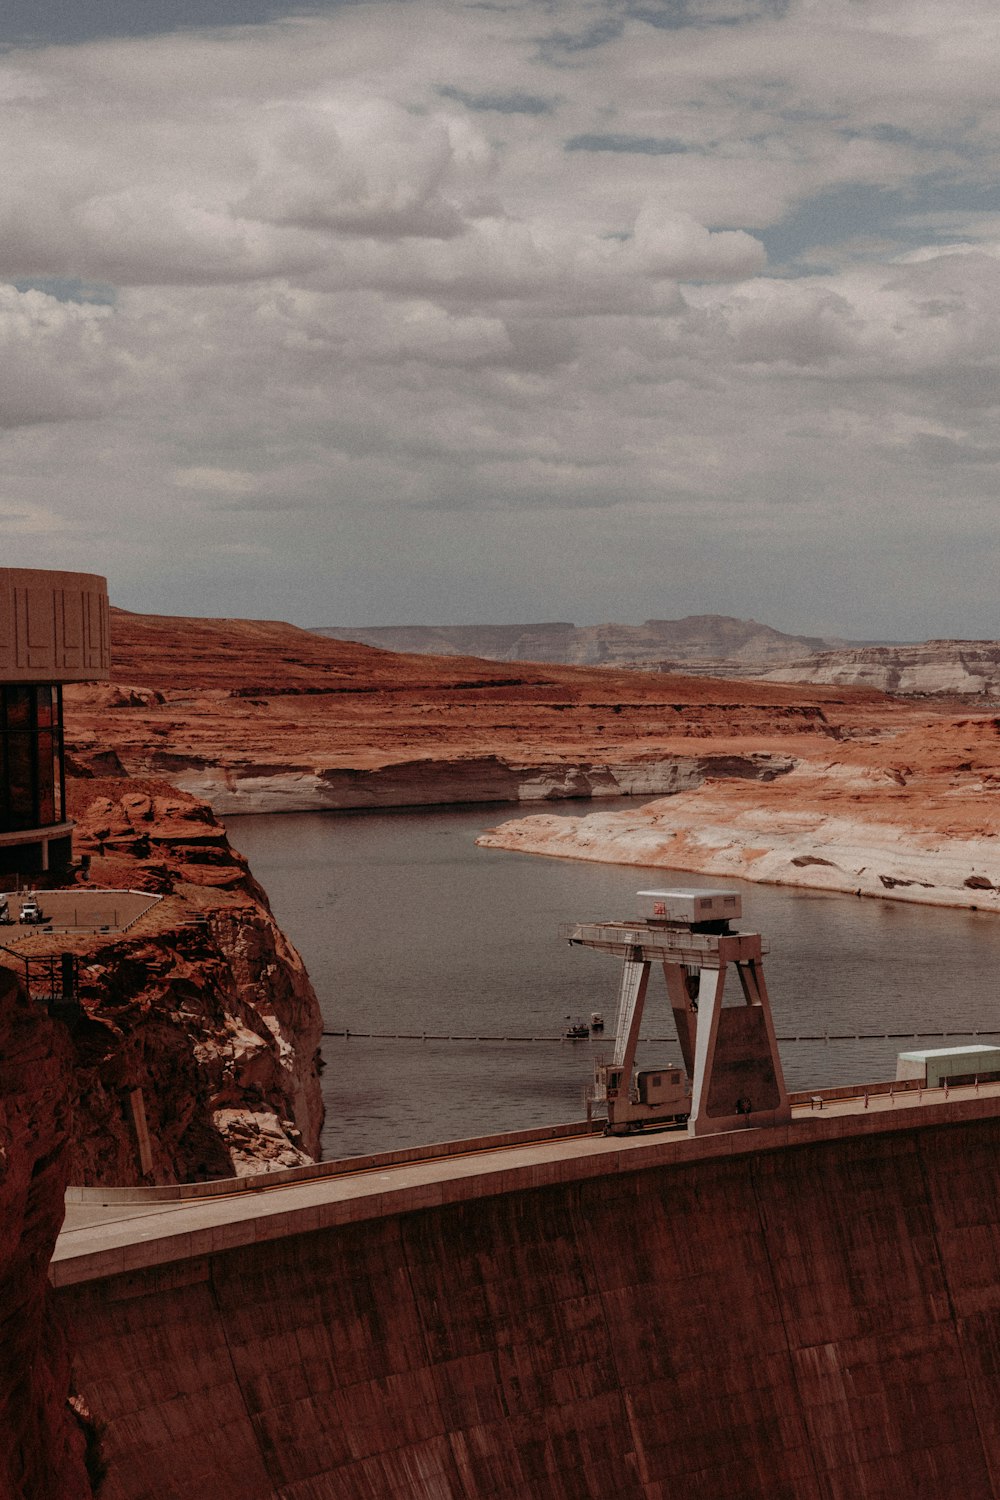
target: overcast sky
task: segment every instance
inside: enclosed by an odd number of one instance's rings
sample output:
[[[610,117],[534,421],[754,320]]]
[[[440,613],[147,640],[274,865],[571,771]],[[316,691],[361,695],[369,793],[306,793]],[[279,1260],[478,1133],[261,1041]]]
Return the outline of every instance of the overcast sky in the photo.
[[[783,629],[861,638],[997,637],[1000,307],[1000,9],[988,0],[532,0],[396,0],[304,6],[237,0],[5,0],[0,38],[0,562],[102,571],[116,603],[144,611],[285,618],[304,625],[643,619],[709,612],[755,617]]]

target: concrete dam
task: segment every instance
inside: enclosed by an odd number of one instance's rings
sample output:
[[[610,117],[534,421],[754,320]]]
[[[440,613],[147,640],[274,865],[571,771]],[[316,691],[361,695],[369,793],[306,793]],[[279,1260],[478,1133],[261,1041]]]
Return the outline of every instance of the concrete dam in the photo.
[[[76,1354],[75,1388],[95,1422],[106,1472],[101,1500],[601,1500],[628,1495],[650,1500],[842,1500],[921,1495],[936,1500],[1000,1496],[1000,1085],[792,1097],[789,1124],[696,1137],[674,1132],[606,1139],[568,1127],[192,1188],[73,1191],[51,1273]]]

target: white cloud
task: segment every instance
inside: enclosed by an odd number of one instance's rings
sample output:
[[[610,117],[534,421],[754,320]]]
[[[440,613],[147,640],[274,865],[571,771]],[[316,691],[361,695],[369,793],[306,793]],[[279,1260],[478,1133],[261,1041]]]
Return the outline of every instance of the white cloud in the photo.
[[[364,3],[285,25],[4,54],[0,59],[0,276],[41,291],[0,285],[0,402],[8,534],[22,563],[43,530],[65,565],[106,569],[123,603],[205,613],[251,598],[250,612],[339,621],[496,614],[593,618],[721,609],[808,629],[812,607],[854,634],[926,632],[991,631],[993,553],[983,540],[998,481],[995,398],[1000,296],[993,167],[1000,128],[993,72],[998,19],[981,0],[946,7],[890,1],[689,6],[698,24],[666,28],[579,0],[489,8],[413,0],[405,6]],[[959,577],[970,579],[951,626],[934,577]],[[898,589],[900,534],[915,583],[912,609]],[[109,285],[108,306],[78,300],[85,281]],[[782,235],[796,241],[794,275],[782,261]],[[957,541],[946,559],[940,535],[946,513]],[[958,625],[969,600],[979,619]]]
[[[276,109],[267,117],[268,133],[261,146],[261,165],[237,209],[245,216],[287,226],[381,237],[415,236],[446,239],[461,233],[464,226],[460,210],[446,195],[449,174],[456,161],[456,147],[478,165],[489,166],[489,152],[484,142],[478,154],[468,132],[450,128],[447,119],[416,120],[383,100],[315,100]]]
[[[173,483],[179,488],[226,496],[245,496],[253,493],[257,487],[257,481],[254,475],[238,470],[196,466],[174,470]]]
[[[647,274],[656,277],[670,277],[686,280],[730,280],[750,276],[764,268],[766,253],[760,241],[742,231],[721,231],[712,233],[690,216],[672,211],[662,203],[644,205],[636,219],[634,244],[638,263]]]
[[[0,523],[5,537],[47,537],[59,531],[62,524],[59,517],[44,508],[16,501],[0,498]]]
[[[110,314],[109,308],[63,303],[35,289],[20,293],[13,287],[0,284],[0,428],[96,416],[109,409],[115,398],[115,385],[124,371],[106,335]]]

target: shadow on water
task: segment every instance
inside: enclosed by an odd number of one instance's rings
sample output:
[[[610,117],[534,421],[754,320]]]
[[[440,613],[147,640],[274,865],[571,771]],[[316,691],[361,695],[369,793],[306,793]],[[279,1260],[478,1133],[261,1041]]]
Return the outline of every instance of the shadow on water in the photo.
[[[855,898],[635,866],[614,866],[478,849],[478,833],[520,813],[517,808],[490,806],[349,815],[309,813],[233,817],[228,832],[269,894],[276,917],[302,954],[320,999],[326,1028],[333,1030],[558,1037],[567,1019],[601,1009],[612,1024],[618,961],[558,941],[561,921],[633,917],[636,890],[650,886],[732,886],[743,893],[743,930],[760,930],[768,945],[766,972],[779,1036],[923,1031],[971,1041],[973,1031],[1000,1030],[995,971],[1000,951],[1000,922],[988,914]],[[608,1053],[611,1043],[408,1041],[325,1038],[326,1155],[341,1155],[581,1118],[593,1052]],[[905,1041],[785,1042],[781,1049],[789,1087],[801,1088],[890,1078]],[[651,1038],[672,1036],[665,994],[658,975],[651,988],[645,1031]],[[645,1061],[663,1062],[677,1055],[676,1040],[646,1044]],[[544,810],[578,817],[594,804],[547,804]],[[600,811],[637,807],[626,799],[599,803]]]

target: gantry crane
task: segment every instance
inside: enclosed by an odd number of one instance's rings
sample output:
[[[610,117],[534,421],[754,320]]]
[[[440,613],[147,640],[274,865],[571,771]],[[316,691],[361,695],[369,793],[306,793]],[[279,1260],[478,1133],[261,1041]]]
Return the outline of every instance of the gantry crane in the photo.
[[[568,924],[560,932],[569,942],[623,957],[612,1059],[596,1063],[591,1102],[606,1105],[608,1133],[623,1134],[650,1124],[687,1119],[689,1133],[699,1135],[748,1126],[781,1124],[791,1117],[763,971],[761,935],[733,931],[729,923],[741,917],[741,896],[730,890],[639,891],[639,921]],[[652,964],[662,964],[683,1063],[636,1071],[635,1062]],[[743,997],[734,1004],[723,1004],[725,982],[730,966],[736,969]]]

